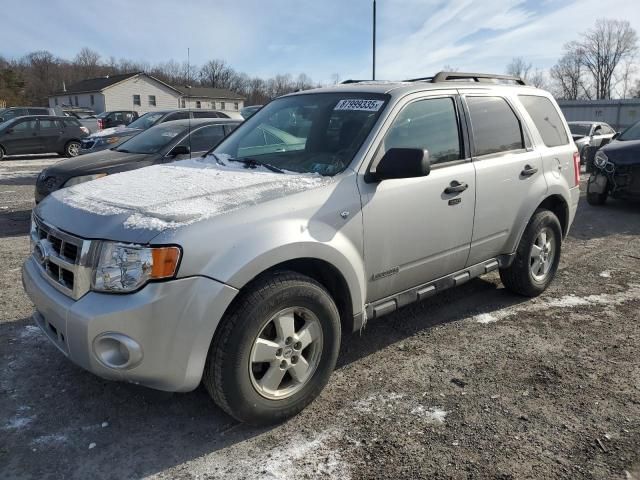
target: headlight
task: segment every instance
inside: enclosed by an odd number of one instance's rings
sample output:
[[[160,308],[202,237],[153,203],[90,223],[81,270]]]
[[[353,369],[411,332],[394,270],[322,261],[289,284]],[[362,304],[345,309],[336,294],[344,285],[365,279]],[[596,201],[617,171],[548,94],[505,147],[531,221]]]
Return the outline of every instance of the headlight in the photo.
[[[106,173],[98,173],[100,174],[87,175],[83,176],[73,177],[64,183],[63,188],[64,188],[90,181],[103,177],[107,175]]]
[[[608,157],[607,156],[604,152],[600,151],[598,151],[595,156],[594,160],[594,164],[598,167],[600,168],[604,168],[604,167],[608,161]]]
[[[165,247],[144,247],[135,245],[110,242],[104,242],[101,246],[99,259],[94,271],[92,282],[93,290],[106,292],[123,293],[135,291],[150,281],[171,278],[176,274],[181,254],[180,248],[175,246]]]
[[[116,143],[120,141],[121,137],[110,137],[105,140],[107,144],[112,144]]]

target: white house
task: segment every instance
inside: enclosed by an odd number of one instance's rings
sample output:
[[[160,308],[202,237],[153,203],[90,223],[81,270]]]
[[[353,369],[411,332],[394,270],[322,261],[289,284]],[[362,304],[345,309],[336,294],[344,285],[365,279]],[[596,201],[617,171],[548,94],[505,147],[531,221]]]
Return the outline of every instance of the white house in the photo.
[[[243,107],[244,101],[243,97],[228,90],[213,88],[171,86],[150,75],[140,72],[126,74],[114,75],[84,80],[65,88],[49,97],[49,104],[50,108],[69,106],[88,108],[98,113],[117,110],[134,110],[141,114],[156,110],[163,110],[183,108],[197,108],[227,111],[238,111]]]

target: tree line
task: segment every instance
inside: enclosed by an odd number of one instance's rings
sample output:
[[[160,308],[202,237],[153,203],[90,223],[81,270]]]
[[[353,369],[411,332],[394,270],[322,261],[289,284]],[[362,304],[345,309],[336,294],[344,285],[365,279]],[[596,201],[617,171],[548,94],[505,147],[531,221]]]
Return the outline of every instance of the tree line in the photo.
[[[521,77],[534,86],[551,90],[557,98],[571,100],[584,99],[588,100],[601,99],[640,97],[640,80],[634,80],[634,76],[638,73],[635,63],[638,47],[638,36],[627,20],[598,19],[594,27],[581,34],[580,39],[569,42],[564,45],[562,56],[547,74],[541,69],[534,69],[532,64],[521,57],[514,58],[506,67],[506,73]]]
[[[240,94],[246,98],[245,105],[263,104],[278,96],[319,86],[305,72],[293,77],[291,74],[278,74],[271,78],[263,78],[236,71],[223,60],[213,59],[200,66],[172,60],[154,64],[133,61],[126,59],[104,58],[97,52],[85,47],[71,60],[58,57],[46,50],[32,52],[17,59],[8,59],[0,56],[0,102],[4,101],[8,105],[47,105],[49,95],[84,79],[141,71],[149,74],[170,85],[181,86],[225,88]]]

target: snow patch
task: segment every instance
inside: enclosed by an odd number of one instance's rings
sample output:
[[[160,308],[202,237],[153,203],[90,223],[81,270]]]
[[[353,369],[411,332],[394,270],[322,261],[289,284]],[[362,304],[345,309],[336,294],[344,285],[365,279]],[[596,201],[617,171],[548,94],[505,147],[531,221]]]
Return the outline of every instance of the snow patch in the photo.
[[[600,273],[599,276],[605,278],[611,278],[611,272],[609,271],[604,271]]]
[[[38,327],[34,325],[26,325],[24,329],[20,334],[20,338],[23,339],[28,339],[32,338],[39,337],[42,335],[41,329]]]
[[[66,443],[68,439],[67,435],[61,434],[50,434],[46,435],[40,436],[34,439],[31,443],[33,445],[44,445],[49,446],[61,444]]]
[[[175,228],[270,200],[326,185],[332,182],[331,177],[323,177],[317,174],[275,173],[263,168],[249,169],[218,164],[212,156],[181,161],[166,165],[158,165],[113,175],[58,191],[53,194],[62,202],[74,208],[100,215],[113,215],[126,214],[125,227],[157,230]]]
[[[411,411],[411,414],[417,415],[427,419],[428,423],[440,424],[444,424],[445,418],[449,412],[444,410],[439,407],[431,407],[427,409],[421,405],[419,405]]]
[[[486,324],[495,322],[499,321],[497,317],[491,314],[487,313],[481,313],[483,314],[478,314],[473,317],[475,321],[482,324]]]
[[[5,430],[20,430],[24,428],[36,418],[34,416],[28,417],[24,416],[16,415],[9,420],[2,429]]]
[[[129,130],[131,130],[126,127],[120,126],[116,127],[112,127],[101,130],[98,131],[90,135],[89,139],[90,138],[102,137],[111,135],[117,133]]]
[[[583,298],[572,295],[568,295],[558,299],[554,299],[547,301],[547,307],[566,308],[570,308],[589,304],[589,302]]]
[[[383,394],[374,394],[359,400],[354,403],[354,408],[358,411],[364,413],[369,413],[382,408],[392,408],[397,401],[403,399],[405,395],[396,393],[387,393]]]

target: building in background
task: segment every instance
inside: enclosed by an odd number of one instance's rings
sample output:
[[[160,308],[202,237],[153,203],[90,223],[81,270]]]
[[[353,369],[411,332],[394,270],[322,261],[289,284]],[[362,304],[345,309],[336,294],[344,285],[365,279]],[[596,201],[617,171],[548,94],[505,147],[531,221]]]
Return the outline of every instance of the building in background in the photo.
[[[589,121],[604,122],[608,124],[618,131],[621,131],[640,120],[640,98],[635,99],[613,100],[559,100],[558,103],[567,121]]]
[[[213,88],[171,86],[150,75],[140,72],[126,74],[114,75],[84,80],[64,88],[49,97],[49,107],[53,108],[67,106],[87,108],[99,113],[106,111],[123,110],[133,110],[141,114],[156,110],[163,110],[183,108],[201,109],[211,109],[230,112],[239,111],[244,105],[244,98],[228,90]]]

